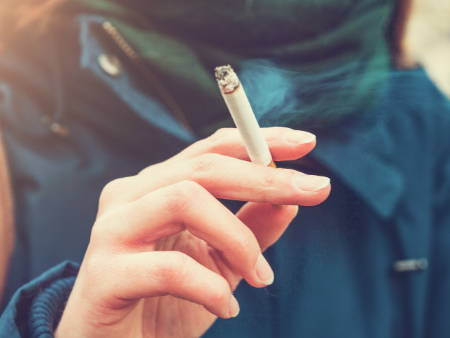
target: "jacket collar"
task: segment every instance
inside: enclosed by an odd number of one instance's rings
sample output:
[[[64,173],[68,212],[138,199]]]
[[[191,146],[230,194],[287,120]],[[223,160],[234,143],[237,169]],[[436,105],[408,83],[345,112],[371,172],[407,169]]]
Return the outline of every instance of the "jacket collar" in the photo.
[[[390,110],[380,106],[372,116],[377,116],[377,120],[364,118],[358,119],[348,119],[336,127],[314,131],[318,138],[318,144],[312,154],[315,158],[331,169],[350,187],[366,201],[380,216],[387,218],[392,215],[404,191],[404,178],[401,172],[393,163],[394,156],[392,146],[393,142],[387,131],[386,122],[382,112]],[[108,85],[140,115],[150,123],[184,140],[192,142],[196,138],[190,134],[161,107],[137,91],[132,87],[126,73],[117,79],[109,77],[100,68],[97,61],[98,56],[103,52],[101,44],[91,32],[91,25],[100,25],[104,23],[104,19],[96,16],[82,16],[78,18],[81,27],[80,40],[82,51],[80,63],[82,68],[89,69],[99,77]]]
[[[353,121],[347,121],[330,130],[324,130],[317,132],[318,138],[318,145],[311,155],[331,169],[372,208],[383,218],[389,218],[395,210],[405,190],[405,179],[401,171],[395,164],[396,155],[394,145],[393,135],[389,133],[387,126],[388,118],[380,112],[387,110],[380,106],[375,114],[370,115],[378,118],[360,119]]]

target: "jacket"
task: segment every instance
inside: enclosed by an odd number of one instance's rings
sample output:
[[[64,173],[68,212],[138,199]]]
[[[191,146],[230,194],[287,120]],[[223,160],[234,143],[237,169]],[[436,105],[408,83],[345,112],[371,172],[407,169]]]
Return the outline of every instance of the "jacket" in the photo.
[[[265,253],[277,279],[272,286],[257,291],[242,282],[235,294],[240,303],[241,313],[236,319],[217,321],[204,337],[409,337],[447,337],[450,332],[450,217],[450,104],[428,79],[422,70],[400,72],[392,70],[379,102],[370,115],[350,117],[330,127],[309,130],[317,135],[317,148],[305,159],[283,164],[301,171],[328,176],[332,182],[332,192],[328,200],[316,207],[301,207],[298,215],[281,239]],[[80,15],[67,31],[43,44],[32,40],[0,55],[0,121],[12,176],[16,209],[17,241],[8,281],[5,300],[11,300],[0,320],[0,337],[50,337],[68,295],[89,240],[90,229],[95,219],[98,197],[103,186],[112,179],[135,174],[145,167],[173,156],[199,138],[168,111],[164,103],[154,98],[134,65],[104,31],[104,21],[101,17]],[[72,260],[49,271],[44,272],[64,260]],[[110,61],[102,63],[102,54]]]

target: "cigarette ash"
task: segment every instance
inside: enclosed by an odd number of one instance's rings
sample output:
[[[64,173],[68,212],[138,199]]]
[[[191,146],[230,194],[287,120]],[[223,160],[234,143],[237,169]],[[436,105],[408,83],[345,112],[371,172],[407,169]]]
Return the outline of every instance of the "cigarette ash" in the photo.
[[[215,76],[218,83],[220,89],[223,94],[229,94],[234,92],[239,86],[239,79],[234,71],[230,65],[215,67]]]

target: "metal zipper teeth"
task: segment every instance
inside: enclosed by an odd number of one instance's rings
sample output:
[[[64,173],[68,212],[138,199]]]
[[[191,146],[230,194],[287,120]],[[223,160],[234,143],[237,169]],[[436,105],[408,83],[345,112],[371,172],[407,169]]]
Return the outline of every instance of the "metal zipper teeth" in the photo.
[[[118,46],[139,69],[154,87],[176,119],[185,129],[194,134],[194,130],[189,123],[186,117],[172,96],[163,84],[151,70],[150,68],[143,63],[141,59],[131,46],[126,41],[113,25],[109,21],[105,21],[102,26],[103,28]]]

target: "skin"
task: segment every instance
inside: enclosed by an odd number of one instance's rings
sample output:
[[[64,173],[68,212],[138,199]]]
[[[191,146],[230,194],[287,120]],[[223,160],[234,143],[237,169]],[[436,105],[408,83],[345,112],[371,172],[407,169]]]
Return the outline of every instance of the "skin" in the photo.
[[[10,259],[12,254],[14,242],[13,215],[13,212],[10,183],[5,151],[3,146],[1,134],[0,135],[0,302],[4,287],[7,273]]]
[[[213,324],[217,317],[229,318],[238,314],[239,306],[232,293],[243,277],[252,286],[260,288],[273,282],[273,272],[261,253],[278,239],[298,212],[298,205],[315,205],[325,200],[331,189],[328,178],[307,175],[291,170],[270,168],[251,164],[236,129],[223,129],[207,139],[198,142],[167,161],[147,168],[137,175],[113,181],[104,188],[100,199],[98,216],[93,228],[90,243],[61,321],[55,333],[56,338],[71,337],[199,337]],[[315,141],[311,134],[284,128],[268,128],[263,131],[275,161],[293,160],[304,156],[314,148]],[[216,198],[250,201],[235,215],[228,211]],[[289,205],[281,210],[273,208],[270,204]]]

